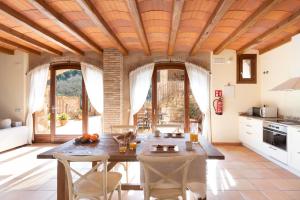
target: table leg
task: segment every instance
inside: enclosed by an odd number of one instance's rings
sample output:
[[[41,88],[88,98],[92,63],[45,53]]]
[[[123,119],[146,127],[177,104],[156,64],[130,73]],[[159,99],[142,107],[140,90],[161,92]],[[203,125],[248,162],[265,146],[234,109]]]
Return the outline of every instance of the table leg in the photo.
[[[107,171],[111,171],[112,169],[118,162],[109,162],[107,167]]]
[[[66,176],[64,165],[61,162],[57,161],[57,200],[68,200],[68,188]]]

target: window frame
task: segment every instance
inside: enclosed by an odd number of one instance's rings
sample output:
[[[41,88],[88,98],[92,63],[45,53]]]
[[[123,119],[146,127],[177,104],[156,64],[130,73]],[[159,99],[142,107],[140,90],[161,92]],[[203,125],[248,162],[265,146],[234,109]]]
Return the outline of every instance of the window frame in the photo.
[[[256,84],[257,82],[257,55],[255,54],[238,54],[237,57],[237,69],[236,73],[237,77],[237,84]],[[251,73],[251,77],[250,79],[244,78],[242,76],[243,64],[243,60],[245,59],[250,59],[251,61],[251,69],[250,67]]]

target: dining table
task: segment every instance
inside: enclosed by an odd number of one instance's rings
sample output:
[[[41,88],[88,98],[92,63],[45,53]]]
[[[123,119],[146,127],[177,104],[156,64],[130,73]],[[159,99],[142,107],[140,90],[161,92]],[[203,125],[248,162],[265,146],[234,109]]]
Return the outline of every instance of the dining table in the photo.
[[[55,159],[53,155],[56,153],[65,153],[69,155],[79,156],[82,155],[97,155],[105,153],[109,155],[107,170],[109,171],[113,169],[115,165],[121,162],[138,162],[137,157],[138,153],[143,149],[143,145],[146,141],[154,138],[153,134],[145,134],[137,135],[136,140],[140,142],[137,146],[136,150],[129,150],[129,149],[125,152],[119,152],[119,145],[114,138],[115,134],[101,134],[99,142],[87,144],[75,144],[74,139],[62,144],[47,151],[39,154],[37,156],[38,159]],[[63,164],[57,161],[57,200],[68,200],[68,188],[65,170]],[[224,160],[225,156],[204,137],[200,134],[198,143],[206,154],[206,159],[211,159]],[[121,188],[123,190],[141,190],[142,188],[140,184],[122,183]],[[189,140],[189,134],[187,133],[181,138],[172,138],[173,143],[181,143]],[[163,141],[165,139],[162,135],[158,138],[155,138],[156,142]]]

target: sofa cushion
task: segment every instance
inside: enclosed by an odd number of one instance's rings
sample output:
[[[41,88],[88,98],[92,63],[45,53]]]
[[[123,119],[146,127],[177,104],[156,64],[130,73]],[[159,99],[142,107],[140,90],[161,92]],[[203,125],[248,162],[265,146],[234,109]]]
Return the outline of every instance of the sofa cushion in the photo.
[[[0,129],[11,128],[11,123],[12,123],[11,119],[3,119],[1,120],[0,121]]]

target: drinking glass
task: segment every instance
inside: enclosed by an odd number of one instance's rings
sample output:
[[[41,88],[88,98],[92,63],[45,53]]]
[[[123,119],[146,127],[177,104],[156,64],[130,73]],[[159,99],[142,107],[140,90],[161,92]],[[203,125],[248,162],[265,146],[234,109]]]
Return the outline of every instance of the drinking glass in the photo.
[[[125,142],[120,142],[119,145],[119,152],[121,153],[125,153],[127,150],[127,143]]]
[[[191,132],[190,135],[190,141],[193,142],[198,142],[198,133],[195,133]]]
[[[129,149],[132,151],[136,149],[136,142],[130,142],[129,145]]]
[[[191,142],[198,142],[198,125],[194,123],[195,124],[191,124],[190,139]]]
[[[129,145],[129,149],[131,150],[135,150],[137,146],[137,143],[135,142],[130,142]]]

